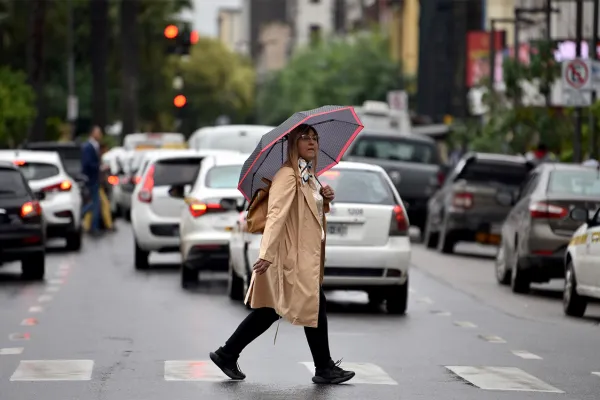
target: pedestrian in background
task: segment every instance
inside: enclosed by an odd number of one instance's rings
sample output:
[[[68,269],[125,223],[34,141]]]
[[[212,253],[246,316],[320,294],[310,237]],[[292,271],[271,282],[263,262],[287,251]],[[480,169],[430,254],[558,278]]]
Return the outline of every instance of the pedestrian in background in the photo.
[[[526,158],[528,161],[536,166],[546,162],[555,162],[556,158],[552,152],[550,152],[546,144],[540,142],[534,151],[531,151],[526,154]]]
[[[94,126],[87,141],[82,145],[82,172],[87,178],[87,188],[90,196],[89,201],[82,209],[82,216],[91,211],[92,217],[92,221],[90,231],[91,235],[98,235],[100,232],[99,228],[100,220],[100,167],[100,142],[103,136],[102,131],[99,126]]]
[[[324,264],[325,234],[325,215],[329,210],[329,204],[334,198],[334,192],[329,186],[321,187],[314,176],[313,165],[316,169],[319,147],[319,138],[315,130],[306,125],[301,125],[289,133],[287,140],[287,160],[274,177],[269,192],[267,217],[260,248],[259,258],[253,266],[254,271],[246,299],[253,309],[223,346],[210,354],[211,359],[230,379],[243,380],[246,376],[239,368],[237,361],[243,349],[268,329],[281,316],[293,324],[304,326],[305,333],[315,366],[315,376],[311,379],[316,383],[338,384],[350,380],[356,373],[339,368],[340,362],[334,362],[330,355],[326,309],[326,300],[322,287]]]
[[[101,219],[100,220],[99,230],[112,232],[116,230],[113,220],[112,215],[110,201],[107,195],[107,192],[112,189],[109,186],[108,178],[110,174],[110,167],[101,163],[99,181],[100,183],[99,188],[100,210]],[[87,233],[90,231],[92,224],[93,213],[90,211],[84,215],[83,224],[84,229]],[[100,147],[100,159],[108,150],[108,146],[101,144]]]

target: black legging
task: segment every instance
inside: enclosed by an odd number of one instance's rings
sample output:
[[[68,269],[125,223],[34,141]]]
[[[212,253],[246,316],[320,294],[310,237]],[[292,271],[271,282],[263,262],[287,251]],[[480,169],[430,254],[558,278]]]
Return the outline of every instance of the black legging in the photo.
[[[279,318],[274,309],[270,308],[260,308],[254,310],[246,317],[227,341],[223,349],[226,353],[238,356],[246,346],[262,334]],[[326,309],[326,300],[322,287],[320,290],[320,301],[318,317],[318,328],[305,327],[304,329],[313,359],[316,368],[325,368],[331,360],[328,339],[328,333]]]

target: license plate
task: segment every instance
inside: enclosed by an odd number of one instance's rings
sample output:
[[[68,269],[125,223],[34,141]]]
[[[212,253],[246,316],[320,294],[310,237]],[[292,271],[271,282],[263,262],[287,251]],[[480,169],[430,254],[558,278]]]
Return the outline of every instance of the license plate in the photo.
[[[328,224],[327,226],[327,230],[329,235],[344,236],[346,236],[348,230],[347,225],[341,224]]]
[[[499,235],[501,234],[501,230],[502,226],[499,224],[493,224],[490,229],[490,234],[495,235]]]

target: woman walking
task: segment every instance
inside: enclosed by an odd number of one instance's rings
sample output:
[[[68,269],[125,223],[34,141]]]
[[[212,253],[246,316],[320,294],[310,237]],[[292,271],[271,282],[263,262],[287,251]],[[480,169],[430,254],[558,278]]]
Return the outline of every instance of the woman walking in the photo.
[[[325,217],[335,193],[329,186],[321,187],[315,176],[319,146],[319,137],[314,129],[307,125],[300,125],[287,134],[287,160],[275,175],[269,190],[268,212],[258,259],[253,267],[254,271],[246,299],[253,309],[223,346],[210,354],[211,359],[230,379],[241,380],[245,378],[237,363],[240,354],[245,347],[262,334],[281,316],[294,325],[304,326],[305,333],[315,366],[315,375],[312,379],[314,383],[337,384],[350,380],[356,373],[339,368],[340,362],[335,363],[330,356],[326,310],[326,299],[322,289],[326,223]]]

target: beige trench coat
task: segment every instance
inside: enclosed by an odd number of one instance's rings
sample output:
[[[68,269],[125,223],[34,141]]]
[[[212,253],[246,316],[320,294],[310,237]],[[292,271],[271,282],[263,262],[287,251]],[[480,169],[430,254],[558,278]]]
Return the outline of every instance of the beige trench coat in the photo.
[[[294,325],[317,327],[318,319],[320,285],[323,279],[325,241],[321,241],[321,228],[318,211],[311,187],[307,184],[302,185],[299,177],[290,165],[284,165],[274,177],[269,193],[267,220],[262,238],[259,257],[272,263],[264,275],[257,275],[253,272],[245,302],[253,308],[271,307],[280,315]],[[329,204],[324,202],[323,215],[329,211]],[[326,221],[323,216],[323,228],[326,233]]]

